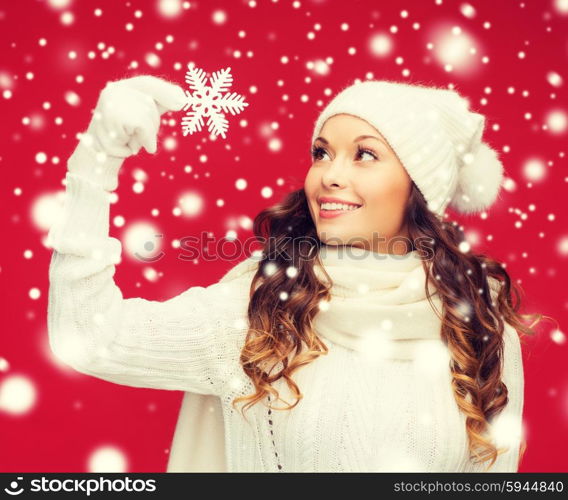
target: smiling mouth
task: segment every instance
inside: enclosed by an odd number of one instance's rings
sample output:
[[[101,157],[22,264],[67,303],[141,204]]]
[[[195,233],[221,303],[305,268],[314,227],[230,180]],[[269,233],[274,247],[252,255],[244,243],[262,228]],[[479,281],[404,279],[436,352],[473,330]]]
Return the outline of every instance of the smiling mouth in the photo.
[[[354,208],[344,209],[330,209],[322,208],[320,205],[320,211],[325,212],[344,212],[346,213],[353,212],[359,209],[362,206],[354,206]]]
[[[348,204],[326,203],[320,203],[319,205],[320,211],[333,212],[339,212],[337,211],[346,212],[350,212],[359,209],[362,205]]]
[[[342,215],[349,214],[355,212],[361,208],[361,205],[343,205],[343,207],[332,204],[333,208],[330,207],[329,204],[319,204],[319,216],[324,219],[329,218],[334,218]],[[323,205],[328,205],[325,209]]]

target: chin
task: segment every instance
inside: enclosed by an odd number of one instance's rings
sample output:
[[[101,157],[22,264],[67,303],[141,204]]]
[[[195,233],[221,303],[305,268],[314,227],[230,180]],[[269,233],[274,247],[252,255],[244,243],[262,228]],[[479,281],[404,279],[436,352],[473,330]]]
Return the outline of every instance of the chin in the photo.
[[[332,246],[342,246],[347,244],[346,241],[349,241],[350,238],[336,233],[327,233],[326,231],[325,238],[320,234],[318,236],[321,242],[327,245]]]

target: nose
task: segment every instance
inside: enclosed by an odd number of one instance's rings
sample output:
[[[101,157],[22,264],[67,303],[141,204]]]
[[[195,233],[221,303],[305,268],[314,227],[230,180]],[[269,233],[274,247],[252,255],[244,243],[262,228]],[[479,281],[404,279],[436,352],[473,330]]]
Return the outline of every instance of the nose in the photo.
[[[325,187],[340,187],[346,185],[347,167],[347,160],[343,159],[339,154],[333,161],[329,163],[321,177],[322,183]]]

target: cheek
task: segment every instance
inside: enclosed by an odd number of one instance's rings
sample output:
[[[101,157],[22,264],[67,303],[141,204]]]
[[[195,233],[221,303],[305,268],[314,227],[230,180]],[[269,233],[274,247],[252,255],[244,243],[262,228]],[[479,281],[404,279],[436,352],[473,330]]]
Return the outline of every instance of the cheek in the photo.
[[[396,172],[382,172],[366,180],[361,186],[360,194],[366,201],[368,208],[374,211],[380,211],[384,214],[395,214],[401,211],[406,204],[409,190],[409,181],[407,177]]]
[[[304,191],[307,201],[308,209],[310,213],[313,220],[315,221],[315,216],[314,212],[315,208],[313,205],[319,180],[313,170],[315,169],[310,169],[307,174],[304,181]]]
[[[304,182],[304,190],[306,195],[308,199],[313,196],[315,190],[319,183],[319,177],[314,169],[310,168],[307,173]]]

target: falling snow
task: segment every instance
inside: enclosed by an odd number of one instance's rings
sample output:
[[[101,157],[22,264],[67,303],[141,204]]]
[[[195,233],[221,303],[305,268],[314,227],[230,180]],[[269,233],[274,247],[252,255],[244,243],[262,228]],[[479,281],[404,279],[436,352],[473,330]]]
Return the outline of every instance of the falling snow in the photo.
[[[568,109],[565,34],[568,30],[568,0],[512,2],[506,9],[489,9],[478,1],[407,0],[401,8],[388,8],[370,0],[360,1],[355,10],[330,9],[330,0],[217,2],[206,9],[206,2],[167,0],[92,3],[75,0],[47,0],[43,2],[4,2],[0,7],[1,52],[0,79],[1,130],[2,220],[8,240],[0,255],[0,280],[10,303],[0,350],[0,411],[16,422],[30,443],[44,442],[54,469],[96,472],[164,469],[163,456],[150,454],[138,436],[159,436],[164,422],[174,417],[166,396],[91,381],[52,356],[47,340],[48,265],[52,254],[44,236],[63,213],[66,162],[88,122],[98,94],[106,82],[145,73],[168,78],[183,89],[187,100],[181,113],[162,114],[157,154],[130,158],[121,172],[119,189],[110,196],[110,235],[122,242],[124,259],[114,276],[126,296],[165,299],[199,283],[212,283],[230,263],[219,262],[206,269],[202,259],[182,260],[184,237],[206,234],[236,243],[251,235],[254,216],[303,181],[310,164],[308,138],[316,115],[337,90],[351,81],[385,77],[410,82],[428,82],[466,93],[474,107],[489,116],[485,136],[499,153],[507,170],[498,204],[481,215],[461,219],[468,239],[458,246],[462,253],[483,252],[506,262],[506,269],[524,286],[528,312],[543,312],[559,322],[544,328],[543,350],[527,358],[527,404],[549,408],[547,415],[528,410],[529,439],[556,439],[568,416],[568,375],[564,369],[566,300],[563,287],[567,279],[568,239],[566,216]],[[562,452],[541,453],[529,444],[526,469],[567,469]],[[447,364],[447,350],[424,350],[415,368],[433,377]],[[32,469],[21,434],[7,435],[3,447],[10,462]],[[520,422],[502,421],[494,431],[504,443],[518,439]],[[367,355],[388,352],[389,346],[378,334]],[[417,464],[401,451],[395,458],[402,471]],[[83,350],[79,341],[63,347],[70,358]],[[469,318],[471,305],[461,303],[457,314]],[[275,264],[266,264],[263,270],[267,277],[279,270]],[[134,409],[144,409],[135,422],[125,417]],[[49,422],[49,433],[30,423],[38,421]],[[207,79],[202,67],[222,68]],[[232,92],[233,71],[239,77],[238,93]],[[296,268],[282,269],[293,280]],[[427,426],[431,416],[423,414],[420,422]],[[389,332],[386,319],[377,331]],[[241,94],[255,98],[250,107]],[[323,300],[318,307],[325,311],[330,305]],[[80,433],[87,427],[92,430],[87,438]],[[61,439],[67,430],[75,439]],[[113,414],[112,431],[105,425]],[[30,26],[29,18],[42,20]],[[290,300],[284,291],[279,300]]]

